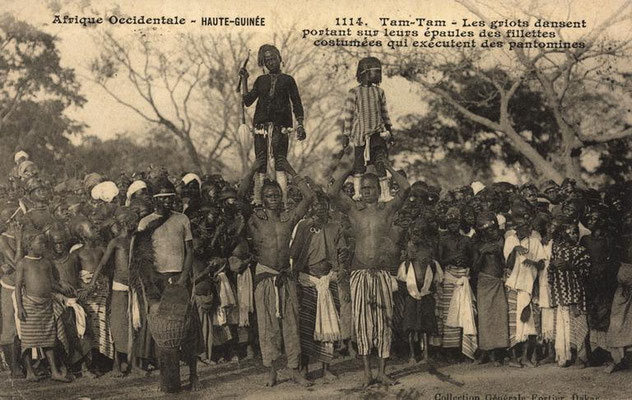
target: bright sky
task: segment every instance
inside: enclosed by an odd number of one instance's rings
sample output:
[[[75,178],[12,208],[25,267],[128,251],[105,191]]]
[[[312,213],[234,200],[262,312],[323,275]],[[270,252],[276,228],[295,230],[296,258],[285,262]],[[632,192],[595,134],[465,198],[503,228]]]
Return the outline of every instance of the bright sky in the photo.
[[[144,130],[146,122],[131,110],[118,104],[101,89],[88,80],[90,62],[99,54],[91,37],[95,30],[77,25],[52,24],[55,13],[44,4],[58,3],[61,15],[80,16],[111,16],[115,3],[123,4],[116,15],[159,17],[164,16],[180,16],[197,22],[179,26],[160,25],[152,32],[166,46],[176,45],[176,34],[188,32],[211,34],[239,29],[235,28],[200,26],[201,17],[249,17],[260,16],[265,18],[266,26],[248,28],[257,34],[256,39],[262,43],[271,41],[272,35],[296,24],[298,29],[311,28],[335,27],[335,19],[360,17],[368,24],[367,28],[381,29],[379,17],[398,19],[424,18],[452,20],[473,19],[472,15],[461,5],[451,0],[408,0],[402,1],[382,0],[346,1],[334,0],[312,1],[303,0],[253,1],[236,1],[180,0],[176,1],[152,0],[131,2],[125,1],[118,2],[89,0],[4,0],[0,10],[5,10],[43,30],[57,36],[63,65],[75,69],[82,85],[82,91],[88,101],[82,109],[70,110],[71,117],[90,125],[86,133],[106,139],[123,132],[139,132]],[[514,1],[515,6],[530,10],[540,7],[553,8],[553,12],[561,19],[579,20],[585,19],[590,27],[617,8],[624,0],[607,0],[598,4],[588,0],[573,1],[572,12],[567,13],[567,1],[543,2],[537,7],[535,1]],[[383,86],[389,97],[389,110],[394,119],[410,113],[424,111],[423,93],[416,92],[402,79],[384,80]],[[139,26],[129,25],[111,25],[106,22],[94,29],[110,29],[118,37],[137,35]],[[121,84],[117,88],[122,97],[134,95],[128,85]],[[497,8],[498,12],[510,17],[512,12]],[[350,87],[354,78],[350,75]]]

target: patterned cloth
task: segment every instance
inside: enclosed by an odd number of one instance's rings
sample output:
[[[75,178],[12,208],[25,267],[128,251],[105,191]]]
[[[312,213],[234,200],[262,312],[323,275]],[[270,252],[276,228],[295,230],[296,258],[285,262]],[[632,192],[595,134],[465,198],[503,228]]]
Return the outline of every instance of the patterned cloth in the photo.
[[[97,349],[100,353],[109,358],[114,359],[114,349],[107,310],[107,304],[109,293],[109,282],[101,275],[97,280],[97,284],[95,289],[85,300],[83,305],[88,317],[88,329],[93,339],[93,348]],[[87,288],[93,276],[89,271],[81,270],[82,287]]]
[[[472,359],[477,348],[477,337],[474,335],[463,335],[463,328],[447,326],[447,323],[451,302],[456,286],[452,281],[446,281],[445,278],[443,283],[440,287],[437,293],[438,300],[437,304],[438,320],[439,335],[432,340],[430,344],[448,348],[461,348],[463,354]],[[466,276],[468,272],[466,268],[462,268],[451,266],[447,266],[445,273],[449,273],[456,279]]]
[[[322,362],[329,363],[332,361],[334,353],[333,342],[327,342],[317,341],[313,338],[316,325],[317,303],[318,296],[316,287],[301,285],[300,309],[299,316],[300,338],[301,350],[303,355],[309,357],[310,362]],[[338,293],[338,286],[336,282],[332,280],[329,285],[329,289],[331,293],[336,310],[340,310],[340,303]]]
[[[53,311],[53,303],[51,297],[45,298],[31,296],[24,294],[22,296],[22,304],[27,315],[26,320],[20,322],[20,334],[22,350],[39,347],[48,348],[54,347],[57,336],[57,327]]]
[[[385,95],[383,89],[377,86],[364,86],[360,85],[350,90],[344,106],[343,122],[344,120],[343,134],[350,137],[350,140],[354,147],[360,146],[364,146],[368,137],[375,133],[379,133],[385,130],[386,126],[392,125],[388,114]]]
[[[377,348],[377,353],[380,358],[388,358],[390,353],[393,325],[393,283],[389,273],[382,270],[371,270],[366,269],[353,271],[350,278],[352,302],[352,314],[354,318],[354,330],[358,347],[358,355],[370,355],[372,348]]]
[[[551,306],[554,307],[559,305],[564,306],[572,305],[577,305],[581,313],[586,313],[586,297],[585,284],[590,268],[590,258],[586,250],[583,246],[554,243],[552,251],[552,262],[559,259],[565,263],[565,268],[561,269],[550,266],[549,269],[548,279],[551,287]]]

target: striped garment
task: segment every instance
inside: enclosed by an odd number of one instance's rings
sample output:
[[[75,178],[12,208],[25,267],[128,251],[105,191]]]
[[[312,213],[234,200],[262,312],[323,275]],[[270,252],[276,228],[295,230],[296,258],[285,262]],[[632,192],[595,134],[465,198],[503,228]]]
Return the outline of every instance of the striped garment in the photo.
[[[365,145],[367,138],[373,134],[383,132],[386,126],[392,125],[388,114],[384,90],[377,86],[364,86],[360,85],[350,90],[345,102],[343,118],[344,123],[343,128],[343,134],[350,137],[350,142],[356,147]]]
[[[585,341],[589,332],[586,315],[582,314],[575,316],[568,306],[557,306],[557,321],[555,343],[556,360],[561,366],[572,359],[572,353],[571,349],[576,349],[578,360],[586,361],[586,352]]]
[[[45,348],[50,348],[54,347],[57,336],[57,327],[54,316],[52,300],[50,297],[46,298],[31,296],[24,294],[22,296],[22,304],[27,315],[26,320],[20,322],[20,328],[22,351],[27,349],[40,347]]]
[[[99,277],[97,281],[97,285],[94,291],[87,297],[83,306],[87,315],[88,319],[87,323],[89,331],[93,340],[93,348],[97,349],[100,353],[109,358],[114,359],[114,350],[113,341],[109,324],[109,317],[107,311],[107,304],[109,293],[109,283],[103,277]],[[86,283],[82,280],[82,287],[87,287]]]
[[[309,357],[310,362],[320,362],[331,363],[334,354],[332,342],[326,343],[314,340],[314,333],[316,322],[317,300],[317,291],[315,287],[305,286],[301,286],[302,294],[300,298],[299,321],[301,351],[302,355]],[[336,282],[331,280],[329,287],[336,309],[340,311],[340,303],[338,293],[338,286]]]
[[[430,344],[440,346],[444,348],[461,348],[463,354],[470,358],[474,358],[474,354],[478,346],[476,335],[463,335],[463,329],[456,327],[450,327],[446,324],[449,313],[450,305],[455,289],[455,285],[444,281],[438,293],[437,309],[438,311],[438,324],[439,335],[432,340]],[[449,266],[445,269],[457,279],[464,276],[468,273],[467,269]]]
[[[386,271],[365,269],[352,271],[350,281],[351,285],[352,305],[354,320],[354,328],[359,355],[369,355],[372,349],[376,347],[379,358],[388,358],[390,353],[393,325],[393,283],[390,274]]]

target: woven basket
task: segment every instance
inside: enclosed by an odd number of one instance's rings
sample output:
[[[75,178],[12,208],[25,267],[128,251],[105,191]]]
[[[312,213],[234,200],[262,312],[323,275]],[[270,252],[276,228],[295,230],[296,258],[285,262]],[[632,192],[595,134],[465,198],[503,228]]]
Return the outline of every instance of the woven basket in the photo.
[[[148,323],[152,336],[158,347],[168,349],[172,349],[180,347],[188,331],[190,323],[189,318],[181,319],[170,319],[155,312],[148,315]]]

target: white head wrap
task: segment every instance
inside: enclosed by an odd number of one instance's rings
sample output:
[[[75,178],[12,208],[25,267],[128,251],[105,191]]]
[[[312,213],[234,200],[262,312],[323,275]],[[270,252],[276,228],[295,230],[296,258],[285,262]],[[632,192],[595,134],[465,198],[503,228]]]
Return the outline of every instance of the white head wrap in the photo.
[[[479,181],[476,181],[471,184],[471,188],[473,189],[474,195],[475,195],[479,192],[485,188],[485,185]]]
[[[106,181],[100,183],[93,187],[91,191],[91,195],[93,199],[97,200],[101,200],[109,204],[119,193],[118,188],[114,182],[110,181]]]
[[[182,182],[186,185],[192,181],[195,180],[198,182],[198,187],[201,188],[202,181],[201,180],[199,176],[193,173],[188,173],[182,178]]]
[[[126,204],[125,204],[128,208],[131,203],[131,198],[133,194],[143,189],[147,189],[147,185],[144,181],[140,180],[135,180],[137,181],[132,182],[128,188],[127,190],[126,197]]]
[[[14,162],[16,163],[22,158],[29,159],[29,155],[24,151],[19,151],[15,154],[14,158]]]

